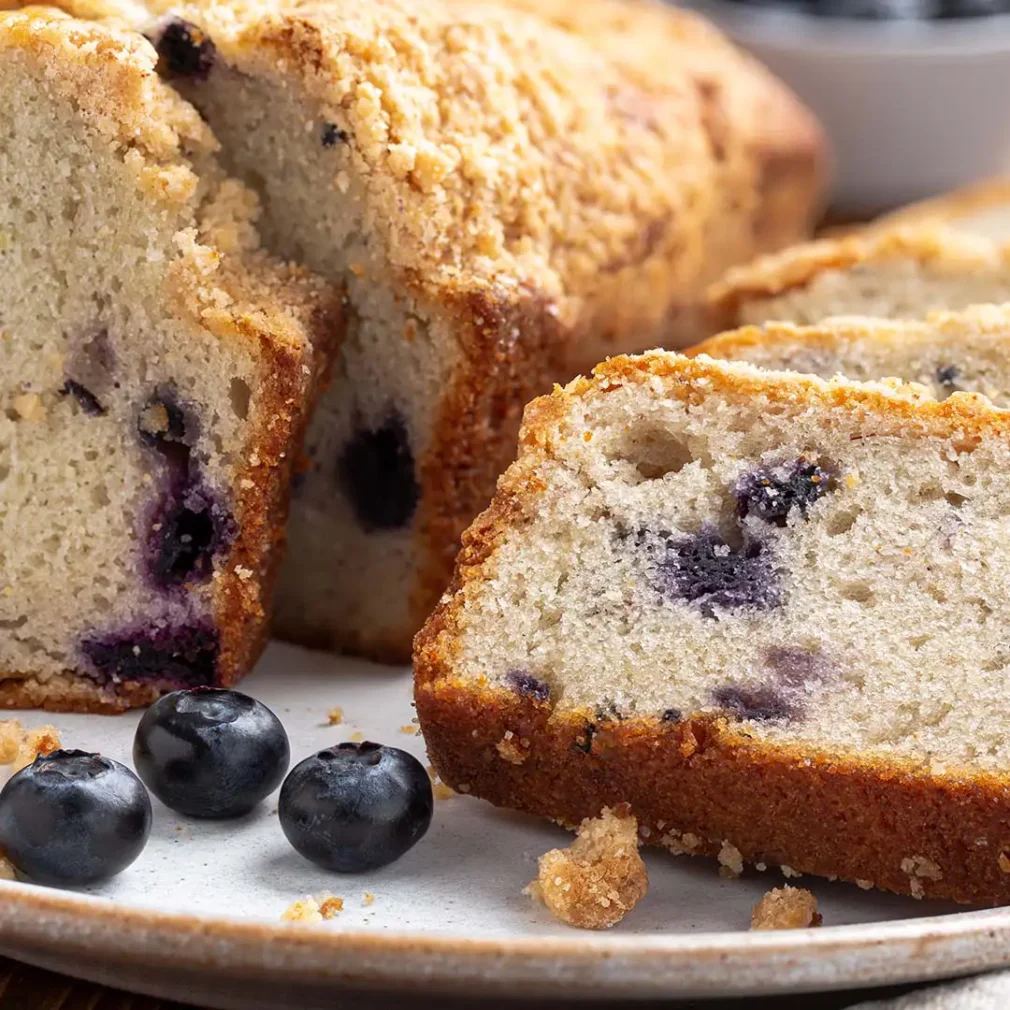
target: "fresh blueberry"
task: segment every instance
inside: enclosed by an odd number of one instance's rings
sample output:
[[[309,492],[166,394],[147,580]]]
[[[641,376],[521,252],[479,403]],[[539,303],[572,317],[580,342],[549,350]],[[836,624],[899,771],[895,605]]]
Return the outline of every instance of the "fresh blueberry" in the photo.
[[[163,28],[155,43],[155,47],[160,57],[163,70],[169,76],[201,80],[206,79],[213,67],[216,57],[216,46],[197,26],[181,19],[176,18],[169,21]]]
[[[219,637],[216,628],[207,621],[156,628],[127,628],[101,635],[92,635],[82,639],[81,650],[86,661],[85,668],[97,679],[104,681],[112,679],[148,681],[190,687],[213,684],[217,674],[219,650]]]
[[[340,744],[309,757],[291,770],[280,792],[279,821],[288,840],[301,855],[325,869],[341,872],[361,872],[389,864],[407,852],[426,833],[432,817],[433,796],[430,778],[419,760],[402,750],[369,742]]]
[[[715,619],[717,610],[758,609],[771,609],[781,604],[781,590],[777,579],[770,548],[759,540],[746,540],[739,546],[728,545],[714,526],[707,524],[696,534],[679,538],[668,533],[656,534],[646,531],[639,532],[639,542],[648,544],[658,557],[656,580],[658,589],[669,598],[698,603],[704,616]]]
[[[118,874],[135,861],[146,845],[152,822],[151,802],[145,788],[132,771],[114,760],[79,750],[58,750],[40,757],[12,777],[0,793],[0,844],[6,857],[21,874],[38,883],[65,886],[83,886]]]
[[[789,515],[795,509],[801,517],[805,516],[809,507],[832,488],[831,475],[824,469],[802,458],[770,468],[753,471],[743,476],[734,490],[740,517],[751,516],[784,528]]]
[[[213,688],[197,688],[174,692],[159,699],[146,711],[136,731],[133,752],[134,764],[142,780],[156,797],[173,810],[193,817],[222,818],[238,816],[251,810],[280,784],[289,765],[290,753],[288,738],[279,719],[265,705],[239,692]]]
[[[339,456],[337,473],[339,482],[350,503],[361,527],[367,531],[395,530],[407,526],[412,519],[420,498],[420,488],[415,474],[414,459],[405,422],[398,413],[394,412],[376,429],[359,428]]]
[[[71,395],[85,414],[91,416],[102,416],[106,414],[106,410],[95,395],[83,385],[71,379],[67,379],[60,391],[62,395]]]

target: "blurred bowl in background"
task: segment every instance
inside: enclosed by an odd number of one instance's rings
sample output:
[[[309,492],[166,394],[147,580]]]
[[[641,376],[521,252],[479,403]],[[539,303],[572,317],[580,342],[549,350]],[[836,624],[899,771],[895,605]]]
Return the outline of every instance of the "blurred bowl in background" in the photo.
[[[786,83],[815,111],[828,132],[834,152],[833,206],[860,215],[884,210],[972,182],[981,177],[1010,174],[1010,112],[1004,98],[1010,91],[1010,14],[935,20],[863,20],[815,15],[759,3],[746,4],[727,0],[698,0],[687,5],[707,16],[743,48],[748,49]]]

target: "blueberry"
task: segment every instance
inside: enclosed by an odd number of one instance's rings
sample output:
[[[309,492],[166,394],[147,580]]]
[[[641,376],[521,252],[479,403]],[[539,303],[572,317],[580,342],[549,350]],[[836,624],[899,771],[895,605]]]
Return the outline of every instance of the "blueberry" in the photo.
[[[792,462],[750,472],[742,477],[734,490],[740,517],[751,516],[784,528],[789,515],[795,509],[801,517],[805,516],[810,506],[830,490],[832,485],[831,475],[824,469],[801,458]]]
[[[716,705],[729,711],[741,719],[763,722],[782,721],[795,717],[798,713],[796,705],[780,691],[768,686],[758,686],[748,687],[733,685],[726,685],[713,691],[713,699]]]
[[[191,448],[197,437],[197,424],[192,412],[180,404],[174,389],[169,383],[160,387],[140,410],[138,420],[138,433],[143,444],[159,453],[175,481],[185,482],[191,479]]]
[[[658,549],[657,580],[659,590],[669,598],[698,603],[704,616],[715,619],[717,609],[770,609],[781,604],[781,596],[770,549],[759,540],[746,540],[739,546],[728,545],[713,526],[706,524],[698,534],[679,538],[667,533],[658,534],[662,546]],[[639,533],[639,541],[655,541],[657,535],[644,531]]]
[[[58,750],[39,758],[11,778],[0,793],[0,844],[5,855],[20,873],[38,883],[65,886],[83,886],[118,874],[135,861],[145,847],[151,829],[152,811],[148,793],[133,772],[115,760],[78,750]]]
[[[513,670],[507,676],[507,680],[521,696],[528,697],[536,701],[545,703],[549,701],[550,693],[549,685],[523,670]]]
[[[279,719],[265,705],[240,692],[211,688],[199,688],[174,692],[159,699],[146,711],[137,728],[133,750],[134,765],[145,784],[167,807],[191,817],[226,818],[247,813],[280,784],[289,765],[290,753],[288,738]]]
[[[80,643],[85,662],[85,671],[100,680],[110,679],[148,681],[192,687],[213,684],[216,677],[219,652],[219,637],[216,629],[209,621],[153,628],[128,628],[102,635],[88,636]]]
[[[386,865],[401,857],[426,833],[432,817],[433,797],[430,778],[418,759],[399,749],[368,742],[340,744],[309,757],[291,770],[280,792],[279,821],[288,840],[301,855],[325,869],[341,872],[360,872]]]
[[[683,715],[681,710],[677,708],[669,708],[664,710],[661,717],[661,721],[674,723],[682,721]]]
[[[213,67],[216,57],[216,46],[197,26],[176,17],[165,25],[155,43],[155,47],[160,57],[161,69],[169,76],[190,78],[196,80],[206,79]]]
[[[189,583],[205,582],[213,574],[213,557],[233,540],[237,530],[231,514],[209,491],[197,482],[180,487],[172,487],[164,496],[155,511],[148,539],[147,549],[149,574],[157,588],[167,589]]]
[[[102,416],[106,414],[106,410],[95,395],[83,385],[71,379],[67,379],[60,391],[62,395],[72,395],[85,415],[94,416]]]
[[[339,483],[350,502],[358,522],[365,531],[396,530],[408,525],[413,517],[420,498],[420,488],[415,474],[414,459],[405,423],[401,415],[393,411],[377,429],[359,428],[339,456],[337,474]]]
[[[342,143],[348,141],[348,136],[347,132],[339,128],[334,123],[324,123],[321,130],[321,142],[324,147],[329,148],[335,147],[338,143]]]

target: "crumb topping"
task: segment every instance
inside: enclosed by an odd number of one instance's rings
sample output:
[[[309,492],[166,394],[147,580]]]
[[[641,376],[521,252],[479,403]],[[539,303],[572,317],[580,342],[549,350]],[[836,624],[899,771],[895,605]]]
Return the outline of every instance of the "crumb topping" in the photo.
[[[598,818],[584,820],[578,829],[575,840],[568,849],[554,849],[539,858],[539,876],[525,889],[525,893],[540,901],[562,921],[579,928],[602,929],[616,925],[644,896],[648,887],[647,871],[638,851],[638,824],[626,805],[613,809],[604,808]]]
[[[322,896],[318,899],[312,896],[294,901],[281,915],[281,920],[302,923],[316,923],[332,919],[342,910],[344,904],[342,898],[327,894]]]
[[[821,925],[822,917],[818,911],[816,898],[810,891],[788,885],[768,891],[753,908],[750,929],[755,930],[770,930],[807,928]]]
[[[728,840],[724,840],[717,857],[720,864],[720,875],[729,878],[737,878],[742,874],[744,867],[742,855],[738,849]]]
[[[327,723],[330,725],[338,725],[342,723],[344,719],[344,710],[340,707],[333,707],[327,711]]]

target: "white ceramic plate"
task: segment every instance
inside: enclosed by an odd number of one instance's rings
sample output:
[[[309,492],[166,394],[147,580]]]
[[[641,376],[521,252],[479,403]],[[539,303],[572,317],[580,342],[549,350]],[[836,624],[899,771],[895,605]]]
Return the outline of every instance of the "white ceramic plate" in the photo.
[[[617,928],[605,934],[578,933],[557,922],[520,892],[534,875],[537,855],[567,841],[561,829],[462,796],[438,801],[429,835],[402,859],[383,870],[359,876],[328,875],[300,858],[286,843],[271,800],[239,822],[185,821],[156,803],[152,840],[136,864],[114,881],[80,894],[0,882],[0,953],[60,971],[154,995],[246,1009],[330,1007],[347,987],[438,988],[472,994],[535,994],[548,997],[668,997],[839,988],[953,975],[1010,963],[1010,911],[965,912],[809,878],[802,880],[819,898],[825,922],[823,929],[748,934],[749,909],[765,890],[782,882],[778,874],[750,872],[738,881],[721,880],[712,861],[649,853],[649,895]],[[400,731],[412,721],[410,673],[274,645],[244,688],[272,707],[287,725],[295,760],[358,733],[424,755],[423,739]],[[65,745],[99,750],[128,764],[137,713],[120,717],[54,716]],[[343,897],[345,910],[332,921],[312,926],[279,921],[292,900],[325,891]],[[327,710],[342,706],[345,723],[328,726]],[[26,724],[45,722],[44,713],[25,713]]]

